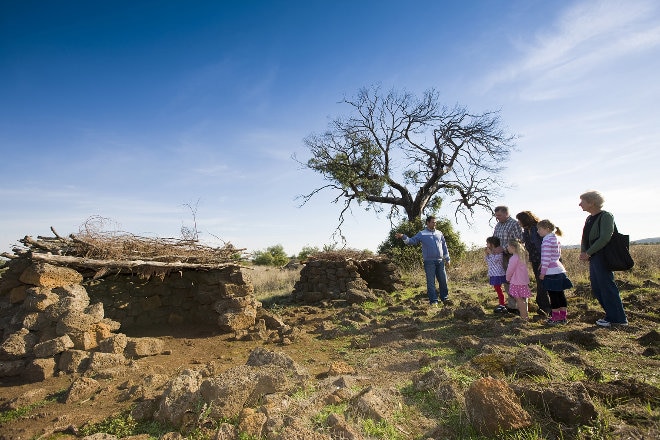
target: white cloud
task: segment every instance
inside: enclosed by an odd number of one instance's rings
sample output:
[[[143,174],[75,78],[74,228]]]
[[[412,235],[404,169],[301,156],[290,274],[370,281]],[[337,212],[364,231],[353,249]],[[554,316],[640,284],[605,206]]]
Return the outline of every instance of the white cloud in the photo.
[[[581,2],[561,14],[553,26],[539,31],[531,44],[518,45],[523,57],[497,71],[485,80],[485,88],[490,89],[496,86],[522,80],[528,82],[523,85],[523,99],[534,100],[554,99],[582,91],[593,83],[593,74],[606,66],[617,68],[626,66],[621,64],[625,57],[657,48],[660,44],[660,23],[648,19],[657,7],[656,3],[648,1],[633,1],[623,2],[602,0]],[[584,81],[589,76],[591,81]]]

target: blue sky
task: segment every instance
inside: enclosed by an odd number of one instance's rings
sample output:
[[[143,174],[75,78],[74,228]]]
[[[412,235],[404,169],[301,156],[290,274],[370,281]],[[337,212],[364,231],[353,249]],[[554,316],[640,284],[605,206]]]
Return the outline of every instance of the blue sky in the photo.
[[[660,3],[654,0],[604,1],[491,0],[487,1],[167,1],[0,1],[0,8],[0,210],[0,252],[9,251],[24,235],[51,235],[51,225],[61,234],[76,233],[89,217],[100,216],[109,220],[109,228],[150,237],[179,237],[182,226],[193,227],[192,206],[202,241],[212,246],[227,242],[252,251],[281,243],[289,255],[305,247],[330,245],[341,205],[331,204],[334,194],[324,192],[301,208],[296,197],[324,184],[322,177],[300,167],[291,157],[309,158],[302,139],[325,130],[329,120],[350,110],[338,102],[370,84],[418,93],[435,87],[446,105],[462,104],[475,113],[499,109],[504,126],[520,137],[504,175],[509,184],[496,204],[507,204],[513,213],[528,209],[555,222],[564,232],[564,244],[578,243],[585,215],[578,206],[580,193],[593,188],[602,192],[620,230],[636,239],[660,236],[659,218],[660,108]],[[389,232],[389,220],[355,206],[343,227],[349,247],[375,250]],[[491,216],[481,211],[470,226],[460,217],[455,225],[465,243],[481,245],[492,231]],[[439,214],[454,219],[452,206],[444,206]]]

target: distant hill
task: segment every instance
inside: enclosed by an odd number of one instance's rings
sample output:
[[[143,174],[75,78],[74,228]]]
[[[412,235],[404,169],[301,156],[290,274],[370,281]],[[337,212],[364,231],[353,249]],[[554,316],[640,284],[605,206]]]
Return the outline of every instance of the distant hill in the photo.
[[[649,238],[631,241],[631,244],[656,244],[660,243],[660,237],[656,237],[654,238]]]
[[[657,237],[653,238],[648,238],[631,241],[630,244],[633,245],[639,244],[643,245],[650,244],[660,244],[660,237]],[[578,244],[575,244],[571,245],[562,245],[562,248],[567,249],[571,249],[578,248],[581,246]]]

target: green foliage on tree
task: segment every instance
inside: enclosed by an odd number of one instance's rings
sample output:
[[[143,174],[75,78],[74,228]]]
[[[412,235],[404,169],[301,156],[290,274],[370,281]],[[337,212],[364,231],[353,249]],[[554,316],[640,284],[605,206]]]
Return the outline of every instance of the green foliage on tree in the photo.
[[[469,223],[476,207],[491,212],[493,200],[503,185],[501,173],[514,145],[515,137],[505,131],[498,111],[472,112],[461,106],[449,107],[440,103],[438,91],[431,89],[418,96],[406,91],[392,90],[386,93],[378,87],[360,89],[356,96],[342,101],[347,107],[347,113],[331,120],[325,132],[311,134],[303,140],[309,152],[309,158],[298,163],[322,176],[326,183],[300,196],[304,204],[321,191],[328,190],[334,194],[333,203],[344,202],[339,214],[337,230],[340,236],[345,213],[350,211],[353,203],[378,212],[387,210],[388,219],[407,218],[410,222],[429,212],[436,212],[443,202],[454,207],[455,218],[462,216]]]
[[[289,260],[289,258],[286,254],[282,245],[278,244],[269,247],[264,250],[260,251],[255,251],[252,260],[254,264],[259,265],[264,265],[275,266],[279,267],[285,265]]]
[[[296,258],[300,261],[304,261],[311,255],[320,252],[320,250],[318,247],[308,246],[304,246]]]
[[[405,244],[402,239],[396,238],[396,233],[402,233],[409,237],[413,236],[426,227],[425,223],[419,217],[411,221],[403,220],[390,231],[386,240],[379,245],[378,252],[389,256],[393,262],[402,268],[407,270],[415,268],[422,267],[422,256],[420,245],[413,246]],[[466,248],[464,244],[460,239],[460,234],[454,230],[452,223],[447,218],[436,218],[436,228],[442,232],[446,240],[449,253],[451,258],[454,262],[460,259],[466,253]]]

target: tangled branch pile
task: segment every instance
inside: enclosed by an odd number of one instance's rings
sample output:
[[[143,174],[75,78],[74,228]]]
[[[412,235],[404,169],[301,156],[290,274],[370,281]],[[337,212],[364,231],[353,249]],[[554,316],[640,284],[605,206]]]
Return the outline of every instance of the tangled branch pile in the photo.
[[[26,256],[34,260],[80,268],[94,269],[97,273],[95,277],[101,276],[110,270],[117,271],[128,270],[148,275],[161,274],[177,269],[211,269],[238,263],[246,249],[239,249],[228,243],[221,247],[212,247],[200,244],[197,240],[166,238],[153,238],[137,236],[129,233],[114,231],[109,232],[100,230],[97,223],[87,221],[77,234],[71,234],[67,237],[61,236],[51,227],[54,237],[39,236],[36,240],[29,236],[19,240],[25,248],[17,247],[13,249],[14,255],[4,253],[3,256],[11,259]]]

